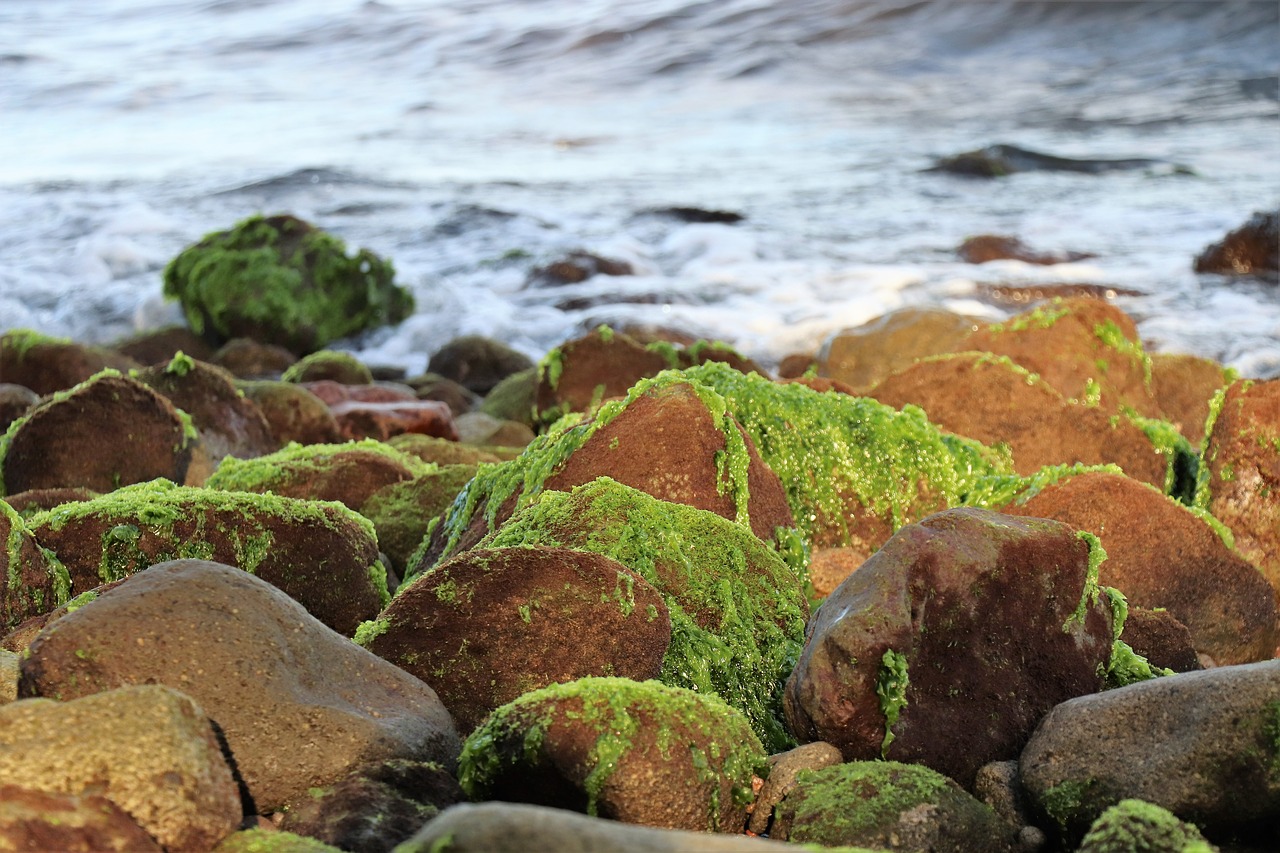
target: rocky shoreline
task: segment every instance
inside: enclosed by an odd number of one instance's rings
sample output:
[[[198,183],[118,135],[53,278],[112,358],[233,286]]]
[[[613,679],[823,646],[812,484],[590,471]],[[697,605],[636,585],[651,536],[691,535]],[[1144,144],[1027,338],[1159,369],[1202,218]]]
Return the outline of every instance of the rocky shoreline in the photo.
[[[461,338],[433,353],[428,375],[404,377],[323,347],[347,327],[306,317],[343,304],[310,257],[299,314],[261,313],[253,301],[208,305],[211,288],[177,280],[209,266],[189,256],[166,279],[194,322],[102,348],[15,330],[0,337],[0,534],[7,541],[0,670],[0,849],[235,851],[744,850],[776,848],[959,851],[1273,850],[1280,842],[1280,381],[1243,378],[1203,358],[1147,354],[1130,318],[1098,294],[1053,295],[999,325],[936,310],[903,309],[784,362],[777,377],[727,346],[648,330],[597,328],[533,362],[492,339]],[[340,309],[368,324],[406,311],[379,265],[363,305]]]

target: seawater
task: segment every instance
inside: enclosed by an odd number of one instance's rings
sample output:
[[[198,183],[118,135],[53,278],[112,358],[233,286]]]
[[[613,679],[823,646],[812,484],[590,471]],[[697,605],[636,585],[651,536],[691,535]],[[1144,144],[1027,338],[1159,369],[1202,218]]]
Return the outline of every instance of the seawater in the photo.
[[[380,2],[345,0],[222,0],[215,2],[5,0],[0,18],[0,329],[25,328],[101,343],[181,318],[161,296],[162,267],[183,247],[252,213],[291,212],[390,259],[419,304],[410,320],[340,344],[371,362],[422,371],[431,352],[459,334],[482,333],[508,341],[533,356],[600,323],[661,326],[728,341],[768,365],[790,352],[812,352],[833,332],[905,305],[934,304],[995,319],[1017,309],[984,298],[984,284],[1091,283],[1141,295],[1117,297],[1153,350],[1191,352],[1224,361],[1251,376],[1280,376],[1280,296],[1273,285],[1193,274],[1193,255],[1259,210],[1280,203],[1280,6],[1272,2],[949,2],[794,0],[579,0]],[[989,182],[925,172],[937,158],[1002,141],[1073,158],[1150,157],[1189,167],[1089,175],[1028,172]],[[1093,252],[1093,260],[1047,267],[1005,262],[974,266],[957,261],[954,248],[978,232],[1016,235],[1037,249]],[[574,249],[631,262],[637,274],[559,287],[534,287],[530,272]],[[737,212],[741,223],[687,223],[653,212],[674,205]]]

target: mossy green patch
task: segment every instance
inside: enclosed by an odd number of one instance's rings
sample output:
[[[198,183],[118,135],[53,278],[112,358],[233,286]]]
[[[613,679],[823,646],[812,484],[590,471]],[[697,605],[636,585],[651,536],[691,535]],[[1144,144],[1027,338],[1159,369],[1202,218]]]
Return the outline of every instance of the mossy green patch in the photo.
[[[335,458],[356,451],[374,453],[405,469],[414,477],[426,475],[437,470],[437,466],[374,439],[363,439],[339,444],[314,444],[302,445],[293,441],[277,452],[254,458],[244,459],[229,456],[224,458],[211,476],[206,480],[205,487],[218,490],[263,493],[280,489],[299,479],[329,471],[333,468]]]
[[[1094,325],[1094,335],[1103,345],[1130,359],[1138,364],[1142,368],[1144,385],[1150,389],[1152,381],[1152,363],[1150,358],[1146,353],[1140,342],[1132,340],[1125,335],[1123,330],[1113,320],[1109,319]]]
[[[882,657],[877,682],[876,690],[881,710],[885,718],[885,733],[881,746],[881,758],[887,757],[887,751],[894,738],[892,727],[898,721],[902,708],[907,705],[906,692],[909,685],[908,664],[906,656],[892,649],[887,649]]]
[[[352,639],[356,644],[367,648],[370,643],[379,636],[385,633],[390,627],[390,621],[384,617],[373,620],[367,620],[358,627]]]
[[[342,853],[339,849],[313,838],[275,829],[268,830],[253,828],[239,831],[225,837],[216,847],[217,853]]]
[[[1113,644],[1106,670],[1106,688],[1111,689],[1159,677],[1174,674],[1172,670],[1152,666],[1143,656],[1138,654],[1121,638],[1128,615],[1128,606],[1126,598],[1121,591],[1110,587],[1106,587],[1102,590],[1107,596],[1112,615],[1113,635]]]
[[[1089,803],[1097,796],[1099,787],[1095,779],[1067,779],[1047,789],[1040,797],[1040,804],[1047,815],[1061,831],[1067,831],[1071,825],[1077,822],[1083,814],[1087,814]]]
[[[1062,306],[1062,298],[1055,298],[1048,303],[1012,318],[1002,323],[994,324],[987,327],[987,331],[993,334],[999,334],[1007,332],[1019,332],[1031,329],[1046,329],[1051,328],[1061,319],[1071,313],[1070,308]]]
[[[1107,556],[1106,552],[1097,536],[1087,531],[1080,530],[1076,535],[1088,545],[1088,563],[1081,597],[1075,609],[1062,626],[1064,632],[1068,633],[1083,627],[1088,610],[1096,604],[1101,594],[1101,589],[1099,585],[1100,567]]]
[[[5,572],[6,584],[3,591],[3,610],[10,614],[21,614],[27,616],[53,609],[67,602],[71,586],[68,571],[51,551],[42,547],[35,541],[22,517],[6,502],[0,500],[0,517],[9,526],[5,544],[6,567]],[[30,587],[23,582],[23,570],[27,561],[23,554],[24,545],[28,545],[44,559],[49,572],[49,589],[52,594],[52,601],[44,601],[44,589]]]
[[[1195,825],[1184,822],[1163,807],[1137,799],[1125,799],[1107,809],[1093,824],[1078,848],[1079,853],[1135,853],[1139,851],[1168,851],[1172,853],[1187,853],[1202,850],[1206,853],[1213,849]]]
[[[39,345],[72,345],[73,341],[68,338],[50,336],[30,329],[20,328],[6,331],[0,338],[0,348],[12,355],[15,361],[23,361],[32,348]]]
[[[187,375],[195,366],[195,360],[179,349],[175,354],[165,368],[165,373],[181,377]]]

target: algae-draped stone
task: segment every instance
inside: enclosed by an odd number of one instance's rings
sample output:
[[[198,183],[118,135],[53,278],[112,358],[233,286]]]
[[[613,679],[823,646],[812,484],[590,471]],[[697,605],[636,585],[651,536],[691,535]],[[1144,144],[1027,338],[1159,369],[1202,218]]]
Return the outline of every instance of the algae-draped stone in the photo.
[[[32,644],[22,666],[21,693],[69,700],[128,684],[157,683],[180,689],[196,700],[221,731],[256,812],[265,814],[307,795],[308,788],[334,783],[359,763],[395,758],[438,762],[452,770],[461,743],[450,717],[432,689],[323,625],[277,588],[234,567],[202,560],[181,560],[154,565],[45,628]]]
[[[672,638],[658,679],[667,684],[715,694],[745,715],[763,742],[774,752],[793,744],[781,720],[781,688],[799,653],[807,610],[803,579],[792,567],[745,528],[710,512],[659,500],[605,477],[567,492],[546,491],[479,546],[485,548],[532,546],[576,548],[608,556],[640,575],[662,594],[670,611]]]
[[[70,594],[70,579],[66,569],[51,552],[40,546],[18,513],[4,501],[0,501],[0,542],[4,543],[4,560],[3,575],[0,579],[0,633],[7,632],[28,618],[46,613],[65,603]]]
[[[46,395],[72,388],[106,369],[125,371],[142,366],[138,362],[110,349],[77,343],[67,339],[48,336],[28,329],[13,329],[0,336],[0,375],[4,382],[23,386],[40,395]]]
[[[370,522],[337,502],[307,501],[277,496],[181,487],[162,480],[125,488],[89,501],[66,504],[32,518],[27,525],[40,544],[50,549],[67,568],[75,595],[168,560],[186,558],[214,560],[236,566],[282,589],[328,626],[350,637],[361,622],[374,616],[387,601],[384,567],[379,563],[376,535]]]
[[[744,717],[715,697],[656,683],[614,678],[589,678],[533,691],[500,708],[466,740],[459,763],[459,779],[472,800],[491,799],[547,805],[649,826],[740,834],[752,796],[752,777],[765,766],[765,753]]]
[[[192,330],[219,344],[231,338],[244,337],[281,345],[299,354],[315,351],[330,341],[376,326],[403,320],[413,311],[413,295],[395,284],[393,265],[364,248],[352,257],[341,240],[291,215],[249,217],[226,231],[211,233],[176,256],[164,270],[164,296],[178,300]]]
[[[165,398],[142,383],[108,369],[66,391],[55,393],[12,424],[0,440],[0,495],[44,488],[82,487],[101,492],[160,477],[182,483],[190,465],[198,434],[190,419]]]
[[[386,553],[401,575],[434,520],[448,509],[457,496],[475,474],[476,464],[445,464],[419,474],[412,479],[391,483],[372,493],[359,507],[360,513],[373,522],[381,550]]]
[[[793,732],[801,740],[825,740],[840,748],[847,760],[884,758],[924,764],[969,787],[983,763],[1016,757],[1042,715],[1064,699],[1101,690],[1113,643],[1111,614],[1096,585],[1098,552],[1069,526],[1051,520],[1018,518],[969,507],[941,512],[902,529],[828,597],[809,623],[803,652],[786,687],[785,710]]]
[[[603,326],[581,337],[565,343],[547,353],[538,365],[538,382],[534,405],[536,421],[549,425],[562,415],[571,412],[587,412],[599,407],[602,401],[624,395],[635,383],[678,365],[673,350],[667,351],[646,347],[625,333]]]
[[[1198,828],[1193,824],[1182,821],[1166,809],[1139,799],[1126,799],[1107,809],[1094,823],[1082,841],[1076,853],[1133,853],[1137,851],[1177,851],[1181,853],[1216,853],[1217,848],[1210,846]]]
[[[531,690],[584,677],[614,675],[642,681],[659,676],[672,633],[671,621],[662,597],[651,584],[618,562],[600,554],[562,548],[473,548],[432,570],[401,591],[377,619],[357,633],[357,642],[433,686],[464,732],[474,729],[491,710]]]

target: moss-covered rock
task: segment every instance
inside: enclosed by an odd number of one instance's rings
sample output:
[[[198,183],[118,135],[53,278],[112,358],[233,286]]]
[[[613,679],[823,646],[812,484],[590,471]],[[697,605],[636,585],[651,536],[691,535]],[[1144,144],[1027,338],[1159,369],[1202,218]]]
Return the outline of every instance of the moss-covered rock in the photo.
[[[458,767],[463,790],[474,800],[493,799],[556,806],[629,823],[672,828],[741,833],[752,794],[752,775],[764,769],[765,753],[744,717],[714,697],[660,684],[613,678],[588,678],[531,692],[500,708],[466,740]]]
[[[1094,823],[1082,841],[1077,853],[1139,853],[1144,850],[1159,853],[1212,853],[1218,849],[1209,844],[1195,825],[1181,821],[1169,811],[1157,805],[1136,799],[1126,799],[1107,809]]]
[[[387,438],[386,443],[395,448],[418,458],[425,462],[441,466],[460,465],[477,465],[481,463],[496,463],[516,457],[520,452],[519,448],[496,449],[472,446],[442,438],[415,433],[405,433]]]
[[[306,355],[288,367],[281,375],[281,380],[288,382],[310,382],[328,380],[350,385],[364,385],[374,382],[370,369],[350,353],[325,349]]]
[[[536,367],[538,380],[534,406],[536,423],[545,427],[569,412],[593,412],[605,400],[621,396],[642,379],[654,376],[666,369],[679,367],[679,360],[673,347],[662,348],[646,347],[626,334],[602,326],[583,336],[565,343],[548,352]]]
[[[341,240],[291,215],[264,217],[259,215],[243,220],[229,230],[211,233],[176,256],[164,270],[164,296],[179,300],[191,329],[217,344],[238,336],[281,345],[299,354],[315,351],[330,341],[382,324],[400,322],[413,311],[413,295],[393,283],[393,265],[363,248],[352,258]]]
[[[477,466],[470,464],[445,465],[420,474],[412,479],[391,483],[372,493],[359,507],[359,512],[373,522],[381,549],[386,553],[401,574],[437,517],[444,513],[474,475]]]
[[[3,575],[0,579],[0,633],[7,632],[28,618],[49,612],[66,602],[70,593],[70,579],[66,569],[50,551],[41,547],[27,528],[20,515],[5,502],[0,500],[0,542],[4,543],[4,562]]]
[[[281,446],[294,442],[301,444],[320,444],[341,442],[342,437],[338,424],[328,405],[311,391],[297,384],[274,380],[238,381],[237,388],[258,406],[270,426],[273,437]]]
[[[0,336],[0,375],[4,382],[23,386],[43,396],[68,389],[107,369],[125,371],[142,366],[138,362],[110,349],[77,343],[68,339],[49,336],[27,329],[13,329]]]
[[[505,377],[486,394],[479,408],[481,412],[503,420],[511,420],[523,423],[531,428],[535,425],[534,412],[534,404],[538,381],[537,368],[529,368]]]
[[[340,849],[310,837],[287,831],[275,829],[251,828],[233,833],[227,836],[213,848],[213,853],[340,853]]]

